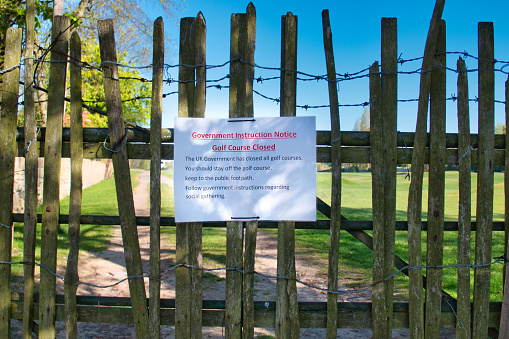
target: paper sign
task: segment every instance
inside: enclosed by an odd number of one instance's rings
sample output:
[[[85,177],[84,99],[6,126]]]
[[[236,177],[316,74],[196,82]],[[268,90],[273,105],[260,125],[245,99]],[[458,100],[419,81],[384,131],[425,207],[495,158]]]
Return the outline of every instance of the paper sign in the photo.
[[[278,118],[226,119],[175,118],[174,151],[174,170],[175,218],[177,222],[253,220],[296,221],[316,221],[316,134],[314,117],[282,117]]]

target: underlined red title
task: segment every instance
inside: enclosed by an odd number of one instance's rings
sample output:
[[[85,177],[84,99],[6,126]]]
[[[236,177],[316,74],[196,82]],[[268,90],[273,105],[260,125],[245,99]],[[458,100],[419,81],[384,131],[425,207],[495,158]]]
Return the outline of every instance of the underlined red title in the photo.
[[[192,132],[191,136],[193,140],[232,140],[255,139],[293,139],[297,138],[297,133],[288,131],[283,132],[279,132],[274,132],[246,132],[240,133],[236,132],[228,133],[204,133]]]
[[[257,144],[251,145],[240,145],[224,144],[222,145],[213,145],[212,147],[212,151],[215,152],[261,152],[276,151],[276,144],[268,145],[261,145]]]

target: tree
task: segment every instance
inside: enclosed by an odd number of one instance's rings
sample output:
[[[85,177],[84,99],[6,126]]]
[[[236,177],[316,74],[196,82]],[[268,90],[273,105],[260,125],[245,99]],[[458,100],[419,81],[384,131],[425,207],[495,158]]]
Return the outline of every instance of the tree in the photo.
[[[497,123],[497,125],[495,127],[495,134],[506,134],[506,127],[505,123],[499,122],[501,123]]]
[[[78,30],[82,37],[88,39],[97,35],[97,20],[106,19],[114,19],[115,23],[115,35],[118,53],[125,53],[125,57],[128,63],[141,64],[147,64],[151,63],[152,59],[151,55],[153,22],[145,10],[141,6],[150,7],[152,11],[157,11],[167,18],[175,22],[176,17],[175,13],[181,11],[183,0],[147,0],[143,1],[129,0],[118,0],[114,1],[106,0],[69,0],[66,11],[71,17],[79,22]],[[165,46],[172,46],[171,42],[168,37]]]
[[[143,80],[135,80],[138,79],[143,79],[137,70],[126,67],[120,67],[119,72],[121,95],[123,102],[123,111],[124,119],[137,124],[146,124],[150,115],[150,105],[151,87],[150,83]],[[82,71],[83,85],[83,102],[88,105],[102,111],[106,110],[103,86],[103,80],[101,72],[95,68],[84,68]],[[82,57],[82,61],[87,64],[94,65],[99,65],[101,61],[99,47],[97,41],[83,41]],[[91,114],[87,112],[88,126],[103,127],[107,127],[107,117],[99,114]],[[124,53],[118,55],[118,62],[122,64],[126,63],[126,57]],[[66,117],[70,114],[66,111]],[[64,122],[68,120],[64,118]]]
[[[175,18],[175,13],[181,9],[183,0],[147,0],[143,1],[127,0],[66,0],[63,4],[63,14],[69,16],[73,25],[70,29],[77,30],[80,34],[83,44],[83,60],[94,66],[99,66],[100,62],[97,32],[97,20],[111,18],[115,19],[115,30],[119,63],[132,65],[137,64],[149,65],[152,58],[152,30],[153,24],[146,11],[142,10],[140,6],[144,4],[152,10],[158,10],[164,16],[171,19]],[[150,97],[150,83],[133,80],[121,80],[121,85],[124,113],[125,119],[139,124],[146,122],[149,115],[149,101],[138,99]],[[23,0],[0,0],[0,62],[3,62],[5,32],[7,28],[15,26],[25,28],[25,8]],[[49,55],[43,46],[49,46],[50,26],[53,10],[52,1],[44,0],[36,0],[36,30],[39,34],[36,38],[36,45],[41,47],[33,55],[38,59],[48,59]],[[84,100],[93,107],[104,110],[104,98],[101,73],[95,70],[84,69],[83,79],[84,83]],[[37,91],[37,115],[41,125],[45,125],[46,101],[47,97],[45,91]],[[43,88],[47,88],[47,70],[44,63],[39,63],[37,68],[35,84]],[[141,78],[139,70],[121,67],[119,76],[125,78]],[[91,113],[89,117],[93,125],[104,126],[106,118]],[[60,11],[60,5],[64,0],[54,2],[55,9]],[[171,46],[170,42],[165,46]]]
[[[370,110],[368,106],[367,108],[365,108],[363,113],[361,117],[357,119],[354,126],[354,130],[357,131],[369,131],[370,129]],[[353,172],[364,171],[369,171],[370,169],[370,164],[362,164],[358,163],[360,164],[351,164],[351,165],[348,169],[348,170]]]
[[[0,67],[3,67],[3,62],[5,51],[5,35],[8,28],[13,27],[18,27],[25,28],[25,17],[26,9],[23,0],[0,0]],[[50,19],[52,15],[52,8],[49,1],[36,0],[35,3],[36,18],[35,16],[35,28],[40,29],[43,22]]]
[[[354,126],[354,130],[357,131],[369,131],[370,129],[370,110],[368,106],[367,108],[365,108],[363,113],[361,117],[357,119]]]

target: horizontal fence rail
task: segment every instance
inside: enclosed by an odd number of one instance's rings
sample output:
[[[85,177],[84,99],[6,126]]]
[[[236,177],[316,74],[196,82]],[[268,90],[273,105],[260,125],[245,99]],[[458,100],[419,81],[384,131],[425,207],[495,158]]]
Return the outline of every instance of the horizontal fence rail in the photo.
[[[118,216],[89,215],[82,215],[79,222],[83,225],[120,225],[120,220]],[[342,220],[342,230],[372,230],[373,221],[369,220]],[[295,222],[295,229],[330,229],[330,220],[318,220],[315,222]],[[454,221],[446,221],[444,224],[444,231],[458,231],[458,222]],[[167,217],[162,216],[160,226],[176,226],[175,217]],[[277,229],[278,222],[260,221],[258,228]],[[144,217],[136,216],[136,222],[138,226],[150,226],[150,217]],[[203,227],[222,228],[226,227],[226,222],[204,222]],[[408,231],[408,221],[396,221],[395,229],[398,231]],[[502,221],[495,221],[493,224],[493,231],[504,231],[505,223]],[[24,215],[21,213],[13,213],[13,222],[24,222]],[[69,216],[64,214],[60,214],[59,224],[68,224],[69,220]],[[422,231],[427,230],[427,222],[422,220]],[[471,227],[471,231],[476,231],[476,222],[472,220]],[[42,222],[42,214],[38,214],[38,222]]]
[[[341,131],[341,142],[342,163],[371,163],[370,143],[370,133],[361,131]],[[111,158],[112,152],[109,143],[108,130],[103,128],[84,128],[84,158],[92,159]],[[150,159],[150,133],[128,128],[126,143],[120,147],[127,147],[129,159]],[[397,140],[398,164],[411,164],[413,145],[415,133],[409,132],[399,132]],[[330,131],[317,131],[316,141],[317,145],[317,162],[331,163],[330,144]],[[446,137],[447,159],[449,165],[457,165],[466,154],[459,155],[457,150],[458,144],[458,134],[448,133]],[[173,128],[162,129],[161,160],[173,160]],[[505,135],[495,135],[494,165],[505,165]],[[63,128],[63,134],[62,157],[70,158],[70,132],[68,128]],[[18,148],[18,156],[23,157],[27,147],[33,143],[25,142],[22,128],[18,130],[17,136]],[[477,158],[478,138],[477,134],[471,134],[471,146],[469,150],[471,154],[472,165],[477,165]],[[44,144],[45,128],[41,128],[37,137],[40,156],[44,157]],[[429,165],[429,135],[426,151],[425,163]]]
[[[77,296],[78,312],[78,321],[95,322],[107,322],[117,324],[128,324],[132,323],[131,307],[130,298],[86,296]],[[351,302],[353,303],[338,303],[338,327],[343,328],[372,328],[371,303]],[[326,327],[327,307],[326,302],[298,302],[299,312],[305,314],[300,317],[301,328],[322,328]],[[211,300],[203,300],[202,304],[203,314],[203,326],[223,326],[224,317],[225,301]],[[272,327],[275,319],[276,305],[275,301],[254,301],[255,327]],[[161,309],[161,325],[175,325],[175,299],[161,299],[160,305]],[[454,327],[457,320],[455,316],[456,302],[443,302],[441,306],[441,322],[444,328]],[[408,303],[399,303],[395,302],[393,310],[394,318],[394,328],[408,328]],[[502,306],[502,302],[490,302],[489,326],[498,326]],[[13,319],[22,319],[22,306],[23,294],[12,299],[12,304],[16,306],[12,315]],[[58,294],[56,300],[57,307],[56,320],[62,321],[64,316],[64,297]],[[38,311],[38,295],[35,294],[35,310]]]

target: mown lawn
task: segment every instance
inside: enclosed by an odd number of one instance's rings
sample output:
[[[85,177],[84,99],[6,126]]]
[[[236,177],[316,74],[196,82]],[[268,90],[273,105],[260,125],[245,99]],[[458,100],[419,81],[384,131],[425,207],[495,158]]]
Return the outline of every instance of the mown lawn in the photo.
[[[349,281],[351,288],[363,287],[369,284],[372,278],[372,252],[346,232],[342,230],[340,241],[340,278]],[[342,176],[342,214],[347,218],[353,220],[371,220],[371,173],[350,173],[344,172]],[[84,190],[82,213],[100,215],[118,215],[114,179],[108,179]],[[299,253],[311,257],[310,264],[320,261],[326,270],[329,242],[329,230],[296,230],[296,245]],[[224,267],[226,260],[225,252],[226,242],[226,230],[222,228],[207,228],[203,228],[203,257],[205,267]],[[110,231],[110,226],[90,225],[81,225],[80,249],[91,251],[100,251],[105,249]],[[458,208],[458,172],[446,172],[445,213],[445,220],[457,220]],[[409,182],[404,174],[397,177],[397,220],[405,220]],[[494,197],[494,221],[503,221],[504,207],[503,175],[495,172]],[[444,245],[444,264],[451,265],[456,263],[456,244],[457,232],[445,232]],[[317,176],[317,196],[330,204],[330,187],[331,177],[329,172],[319,172]],[[500,301],[502,297],[502,265],[495,265],[492,270],[491,301]],[[162,216],[174,216],[173,187],[162,184]],[[456,269],[444,269],[443,288],[452,295],[456,297]],[[22,261],[22,224],[15,224],[13,261]],[[396,254],[407,262],[407,232],[397,231],[396,236]],[[59,236],[58,258],[66,258],[68,250],[67,225],[61,225]],[[503,232],[493,232],[492,258],[503,254]],[[402,273],[396,277],[396,289],[399,299],[406,299],[408,280]],[[476,196],[476,174],[472,172],[472,220],[475,220]],[[175,242],[175,227],[162,227],[162,236],[170,242]],[[423,190],[423,220],[426,220],[427,200],[427,175],[426,173]],[[69,197],[61,200],[61,213],[68,214]],[[23,273],[22,265],[14,265],[13,276],[21,277]],[[426,256],[426,235],[423,231],[422,238],[424,261]],[[474,262],[475,234],[472,234],[472,262]],[[136,177],[138,172],[132,171],[133,188],[138,184]],[[172,178],[173,174],[171,169],[162,171],[162,175]],[[37,247],[36,260],[40,262],[40,240],[38,240]],[[277,230],[263,230],[277,236]],[[318,218],[326,218],[318,212]],[[40,232],[36,235],[40,239]]]
[[[371,173],[342,173],[342,214],[347,218],[353,220],[368,220],[372,219],[371,210]],[[372,279],[372,252],[346,232],[342,230],[340,242],[340,267],[346,268],[346,272],[341,269],[340,273],[346,278],[351,274],[365,277],[364,281],[357,286],[363,286]],[[296,245],[306,248],[310,254],[319,256],[327,261],[328,253],[329,232],[320,230],[313,231],[307,230],[296,230]],[[458,172],[447,171],[445,181],[445,221],[457,221],[458,211]],[[397,179],[397,191],[396,214],[397,220],[406,220],[406,214],[409,182],[404,175],[399,175]],[[504,196],[503,173],[495,173],[494,180],[494,221],[504,221]],[[445,232],[444,239],[444,265],[453,265],[457,263],[457,232]],[[491,279],[491,301],[502,301],[502,265],[493,265]],[[326,202],[330,204],[330,190],[331,174],[327,172],[317,173],[317,195]],[[456,297],[456,268],[449,268],[443,270],[443,288],[452,296]],[[408,251],[407,232],[400,231],[396,233],[396,254],[408,263]],[[504,247],[504,232],[493,232],[492,258],[503,255]],[[428,178],[425,172],[423,191],[422,219],[427,220]],[[477,181],[476,173],[472,173],[471,181],[472,189],[472,220],[475,221]],[[403,274],[399,274],[396,279],[396,290],[403,293],[406,299],[408,280]],[[425,264],[426,252],[426,233],[422,232],[423,264]],[[471,250],[472,255],[471,262],[475,261],[475,233],[472,233]],[[470,274],[473,282],[473,269]]]
[[[83,190],[82,205],[82,215],[118,215],[118,208],[115,189],[115,182],[112,177]],[[107,248],[107,244],[110,234],[111,226],[105,225],[80,225],[80,249],[88,251],[101,251]],[[14,227],[13,254],[13,261],[23,261],[23,223],[16,223]],[[69,250],[68,225],[62,224],[58,233],[58,244],[57,255],[60,259],[59,264],[62,264],[62,258],[66,258]],[[37,229],[36,258],[36,262],[40,262],[40,256],[41,236],[40,232],[41,226],[39,223]],[[23,276],[23,267],[20,265],[12,265],[12,272],[13,278]],[[69,210],[69,196],[61,200],[61,214],[68,214]],[[140,171],[132,171],[131,174],[133,190],[139,183],[136,177]],[[42,213],[42,206],[39,206],[38,213]]]

